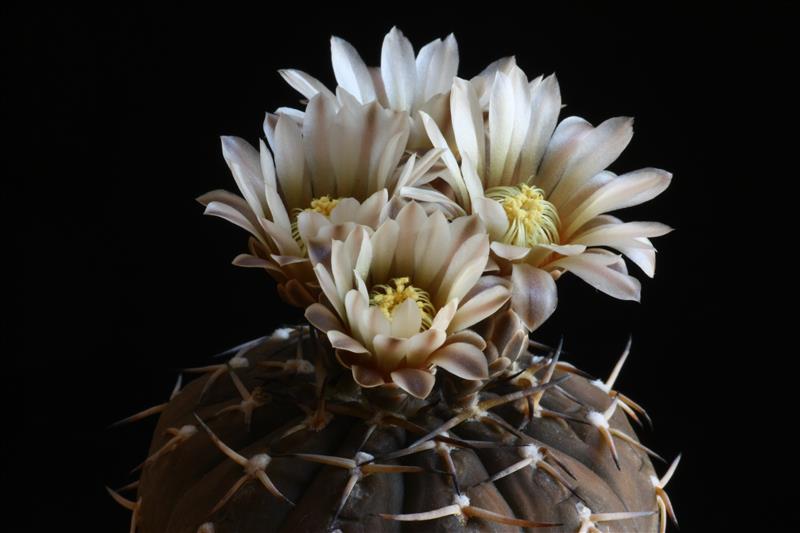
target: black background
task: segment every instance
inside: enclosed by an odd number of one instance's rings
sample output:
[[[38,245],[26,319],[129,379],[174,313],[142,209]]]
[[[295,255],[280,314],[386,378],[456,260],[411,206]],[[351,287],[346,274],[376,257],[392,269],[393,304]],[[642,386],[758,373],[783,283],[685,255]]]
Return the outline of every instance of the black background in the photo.
[[[554,13],[531,2],[527,12],[499,3],[441,6],[384,3],[318,8],[303,4],[255,9],[226,2],[210,7],[188,2],[147,8],[45,8],[14,13],[13,65],[23,67],[14,77],[21,102],[33,104],[15,135],[24,144],[5,161],[20,164],[12,179],[27,189],[16,201],[15,234],[23,238],[19,256],[22,302],[24,349],[10,357],[3,460],[21,498],[22,531],[48,531],[58,523],[83,531],[126,531],[128,514],[111,501],[102,487],[127,483],[127,472],[144,458],[154,420],[115,430],[104,429],[110,422],[167,398],[179,368],[204,363],[213,354],[301,317],[278,301],[273,283],[262,272],[235,268],[229,262],[247,242],[241,229],[205,216],[194,198],[210,188],[236,188],[220,154],[219,135],[232,133],[257,143],[265,111],[297,103],[298,95],[279,78],[277,68],[298,67],[332,85],[328,39],[332,33],[352,42],[370,65],[379,63],[382,36],[396,23],[416,47],[455,31],[461,55],[459,75],[469,78],[497,57],[513,54],[529,76],[557,72],[566,106],[561,117],[577,114],[595,123],[617,114],[636,117],[634,142],[611,168],[619,173],[651,165],[674,172],[672,187],[654,201],[620,214],[625,220],[660,220],[677,230],[655,241],[659,251],[656,279],[649,280],[631,265],[644,284],[642,304],[612,300],[569,275],[560,280],[560,308],[535,337],[554,344],[563,333],[574,363],[599,376],[607,375],[630,333],[634,350],[617,386],[646,407],[655,421],[655,431],[641,431],[643,440],[670,460],[681,451],[684,459],[669,489],[684,531],[703,531],[755,520],[765,532],[782,517],[761,511],[756,498],[780,509],[789,495],[778,490],[753,490],[744,480],[754,453],[753,416],[762,409],[751,388],[763,377],[758,332],[742,325],[761,314],[752,297],[774,267],[757,241],[777,225],[766,205],[781,194],[769,169],[780,133],[766,119],[788,106],[776,96],[790,39],[780,28],[788,15],[772,8],[664,7],[647,11],[573,7]]]

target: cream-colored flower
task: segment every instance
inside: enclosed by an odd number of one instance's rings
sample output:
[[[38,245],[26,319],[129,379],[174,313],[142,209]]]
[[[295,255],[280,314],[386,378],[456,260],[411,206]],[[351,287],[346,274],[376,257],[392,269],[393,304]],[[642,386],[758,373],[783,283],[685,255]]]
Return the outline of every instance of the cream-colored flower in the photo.
[[[419,204],[412,202],[402,208],[396,218],[384,221],[372,235],[362,228],[355,228],[345,239],[312,244],[311,255],[319,283],[330,305],[314,304],[307,309],[306,316],[312,324],[326,334],[341,363],[350,368],[356,382],[365,388],[393,383],[416,397],[426,397],[435,383],[433,371],[437,366],[465,379],[482,379],[488,376],[484,341],[466,329],[496,312],[509,298],[508,284],[501,278],[483,275],[489,255],[489,239],[478,216],[461,217],[449,223],[439,210],[428,215]]]
[[[449,198],[440,194],[430,200],[452,213],[458,207],[482,217],[492,238],[492,251],[500,269],[513,283],[512,305],[531,330],[539,326],[555,309],[557,298],[554,280],[568,270],[602,291],[620,299],[639,300],[640,282],[628,274],[623,258],[605,248],[615,249],[625,255],[652,277],[655,267],[655,250],[648,238],[666,234],[671,228],[656,222],[624,222],[606,213],[648,201],[666,189],[671,179],[671,173],[650,167],[618,176],[606,169],[621,153],[632,138],[632,119],[624,117],[612,118],[595,127],[583,119],[572,115],[556,125],[562,101],[555,76],[530,80],[511,58],[496,62],[472,81],[456,79],[451,94],[451,114],[461,162],[450,152],[442,156],[447,168],[440,176],[453,191]],[[434,146],[444,149],[448,146],[435,122],[425,116],[425,125]],[[437,193],[423,187],[408,187],[402,192],[418,200]]]
[[[363,105],[377,100],[383,108],[404,112],[410,124],[409,150],[420,150],[431,147],[417,111],[423,110],[443,128],[449,123],[449,92],[458,68],[459,56],[455,37],[451,34],[443,40],[437,39],[422,47],[416,57],[410,41],[396,28],[392,28],[383,41],[380,67],[368,67],[352,45],[339,37],[331,37],[331,56],[333,69],[338,86],[336,93],[339,98],[343,99],[341,88]],[[279,72],[289,84],[308,99],[319,93],[335,96],[322,82],[300,70],[286,69]],[[301,121],[304,113],[296,109],[282,108],[278,112],[290,115]]]
[[[321,94],[310,98],[302,127],[289,116],[278,117],[268,139],[272,153],[262,140],[258,151],[241,138],[222,137],[223,155],[244,198],[223,190],[212,191],[197,199],[206,206],[206,214],[222,217],[250,232],[249,253],[238,256],[233,262],[239,266],[264,268],[277,280],[280,294],[289,304],[304,307],[318,300],[319,288],[306,252],[313,238],[328,239],[345,236],[355,223],[376,229],[386,210],[388,199],[396,186],[413,181],[432,164],[438,153],[433,151],[419,161],[413,155],[399,168],[409,134],[409,125],[403,113],[385,109],[376,103],[337,102],[330,96]]]

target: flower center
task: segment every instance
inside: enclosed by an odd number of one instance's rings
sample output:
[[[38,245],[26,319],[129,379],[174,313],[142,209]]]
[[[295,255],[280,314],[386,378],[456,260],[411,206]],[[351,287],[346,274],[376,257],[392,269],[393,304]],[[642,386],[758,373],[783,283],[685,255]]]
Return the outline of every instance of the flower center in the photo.
[[[310,211],[319,213],[326,217],[330,217],[331,213],[341,200],[338,198],[333,198],[327,195],[320,196],[322,197],[312,199],[308,207],[304,209],[296,208],[292,210],[291,229],[293,237],[305,255],[306,253],[306,247],[300,235],[297,222],[297,218],[299,214],[305,211]]]
[[[391,321],[394,310],[408,299],[413,299],[420,311],[422,319],[421,331],[427,330],[431,326],[435,310],[428,292],[412,285],[409,277],[391,278],[388,283],[376,285],[370,293],[370,304],[379,307],[385,317]]]
[[[305,211],[314,211],[322,214],[327,217],[329,217],[334,208],[337,206],[340,200],[339,198],[332,198],[327,195],[325,195],[318,198],[314,198],[310,203],[310,207],[305,209]]]
[[[541,189],[523,184],[515,186],[503,186],[491,188],[486,191],[486,196],[500,203],[506,214],[509,224],[508,229],[502,238],[503,242],[514,245],[531,247],[540,244],[558,243],[558,234],[559,218],[555,206],[545,199]]]

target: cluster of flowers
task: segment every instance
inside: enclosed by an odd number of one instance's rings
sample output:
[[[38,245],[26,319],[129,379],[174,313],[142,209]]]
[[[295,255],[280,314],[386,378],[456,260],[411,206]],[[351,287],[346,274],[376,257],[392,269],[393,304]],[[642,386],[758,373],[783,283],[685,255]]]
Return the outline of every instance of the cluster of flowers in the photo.
[[[529,80],[512,57],[498,60],[470,80],[457,77],[458,51],[454,36],[430,42],[417,53],[399,30],[392,28],[383,41],[380,67],[368,67],[350,44],[335,36],[331,41],[332,64],[338,86],[334,91],[300,70],[281,70],[282,77],[305,97],[305,109],[280,108],[266,118],[259,150],[238,137],[222,137],[222,151],[242,196],[218,189],[199,197],[207,211],[249,231],[249,253],[236,256],[234,264],[264,269],[277,281],[280,294],[287,303],[304,308],[307,319],[327,337],[338,358],[361,387],[375,387],[391,383],[422,399],[432,391],[436,367],[468,380],[483,379],[504,368],[501,340],[486,342],[485,324],[498,315],[527,333],[539,327],[557,308],[556,280],[567,270],[615,298],[639,300],[640,282],[628,274],[623,254],[650,276],[655,272],[655,250],[648,238],[666,234],[671,228],[656,222],[625,222],[606,213],[648,201],[669,187],[671,173],[650,167],[618,176],[606,169],[632,140],[632,118],[616,117],[595,126],[577,116],[558,119],[562,103],[555,75]]]

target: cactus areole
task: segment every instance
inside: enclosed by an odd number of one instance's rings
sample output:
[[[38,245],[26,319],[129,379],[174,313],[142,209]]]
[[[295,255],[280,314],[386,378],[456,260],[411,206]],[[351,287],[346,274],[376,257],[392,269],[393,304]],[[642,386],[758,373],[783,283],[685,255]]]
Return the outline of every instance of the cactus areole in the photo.
[[[141,479],[108,493],[131,512],[130,532],[153,533],[458,531],[663,532],[675,515],[665,489],[680,459],[655,471],[651,458],[664,460],[639,441],[630,423],[650,422],[645,410],[614,387],[630,349],[630,341],[606,380],[595,379],[566,361],[561,350],[532,340],[533,333],[557,308],[557,279],[569,272],[616,299],[640,300],[640,281],[628,273],[624,255],[650,277],[655,272],[655,251],[649,239],[671,231],[659,222],[625,222],[607,213],[647,201],[668,187],[671,174],[652,167],[620,175],[606,170],[631,140],[633,120],[619,116],[595,126],[578,117],[559,118],[562,97],[555,76],[528,79],[512,58],[499,59],[471,79],[458,78],[458,49],[453,35],[426,44],[418,53],[396,27],[384,38],[380,68],[368,68],[351,45],[335,36],[330,43],[336,90],[299,70],[280,71],[288,83],[305,97],[303,109],[281,108],[266,118],[259,150],[235,136],[222,138],[223,153],[242,196],[218,189],[198,198],[208,213],[225,219],[250,232],[249,249],[233,261],[240,266],[262,269],[274,279],[285,304],[303,308],[307,321],[243,344],[207,365],[184,370],[196,378],[183,388],[181,377],[169,401],[122,420],[128,422],[161,414],[148,456],[136,469]]]

